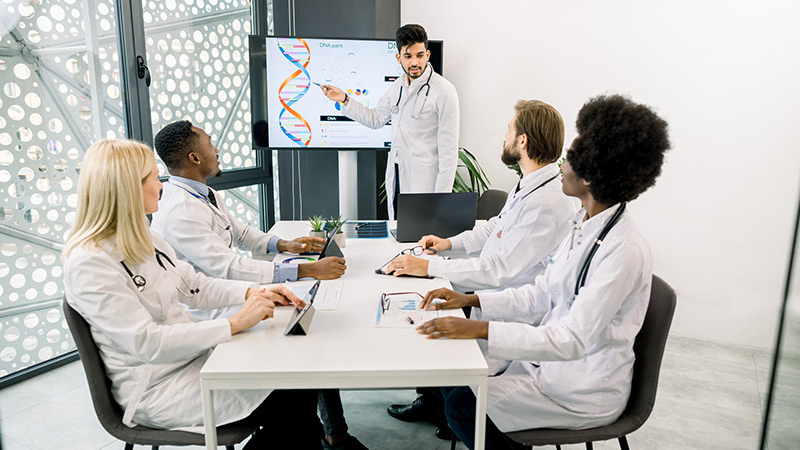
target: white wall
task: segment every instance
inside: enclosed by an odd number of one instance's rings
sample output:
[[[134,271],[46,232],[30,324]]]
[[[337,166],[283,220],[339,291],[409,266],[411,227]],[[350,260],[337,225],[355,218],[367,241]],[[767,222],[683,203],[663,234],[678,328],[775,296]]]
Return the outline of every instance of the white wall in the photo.
[[[461,112],[460,144],[475,152],[495,187],[509,191],[516,179],[498,160],[502,140],[516,99],[542,99],[561,111],[567,126],[567,144],[575,137],[574,120],[582,104],[593,95],[610,92],[630,94],[634,100],[654,106],[669,123],[673,147],[656,186],[631,204],[630,208],[650,243],[656,272],[675,287],[680,297],[672,332],[690,336],[772,348],[798,196],[800,94],[800,26],[800,2],[706,1],[681,0],[675,1],[455,1],[403,0],[402,23],[421,23],[432,38],[445,40],[444,74],[459,90]]]

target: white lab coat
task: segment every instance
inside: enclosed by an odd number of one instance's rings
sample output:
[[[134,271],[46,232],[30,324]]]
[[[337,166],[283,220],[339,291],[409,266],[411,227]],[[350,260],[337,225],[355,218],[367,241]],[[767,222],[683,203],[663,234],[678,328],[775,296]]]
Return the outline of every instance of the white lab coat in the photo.
[[[392,145],[388,157],[385,177],[389,218],[395,218],[392,202],[395,182],[395,162],[400,167],[400,193],[452,192],[458,160],[459,106],[456,88],[448,81],[434,71],[429,63],[423,74],[408,85],[405,74],[401,75],[382,96],[375,108],[369,109],[351,97],[347,105],[342,110],[346,116],[373,129],[381,128],[392,118]],[[399,100],[398,113],[392,113],[392,108]],[[427,87],[423,87],[429,78],[429,96],[425,98]],[[417,119],[411,116],[421,110]]]
[[[450,238],[453,250],[474,253],[480,250],[480,255],[475,258],[445,260],[436,258],[429,261],[428,274],[445,278],[451,282],[456,290],[463,292],[486,289],[508,288],[534,282],[535,277],[543,273],[546,265],[545,257],[552,256],[560,242],[567,233],[576,208],[573,200],[562,193],[558,166],[553,162],[527,175],[520,182],[520,191],[511,192],[500,214],[470,230]]]
[[[153,255],[140,265],[126,263],[133,274],[143,276],[147,282],[141,293],[120,263],[122,257],[111,240],[102,241],[100,249],[76,248],[65,261],[64,282],[67,301],[89,324],[112,384],[113,397],[124,411],[124,423],[129,426],[136,424],[165,429],[193,429],[204,424],[199,371],[215,346],[230,339],[230,327],[227,319],[198,322],[180,306],[181,302],[200,308],[214,308],[243,303],[247,287],[258,287],[255,283],[208,278],[177,258],[173,249],[157,233],[151,233],[154,246],[169,256],[176,268],[160,257],[167,270],[161,269]],[[215,415],[219,424],[230,423],[248,416],[268,396],[270,391],[237,390],[214,392]],[[182,295],[178,288],[188,293],[190,289],[199,288],[199,293],[192,298]]]
[[[228,279],[253,281],[259,283],[272,283],[274,276],[274,262],[245,258],[235,253],[233,247],[259,254],[266,254],[269,241],[273,236],[243,223],[230,214],[224,204],[223,196],[214,190],[219,210],[217,213],[211,209],[215,207],[190,193],[196,193],[190,186],[175,180],[164,183],[158,211],[153,214],[151,227],[158,233],[174,248],[179,259],[189,263],[197,270],[209,276]],[[202,320],[229,316],[238,311],[237,307],[216,311],[189,309],[195,316]],[[230,231],[224,228],[230,223]],[[217,214],[225,215],[226,221]]]
[[[633,344],[643,322],[649,301],[652,274],[651,257],[647,244],[626,212],[608,234],[592,260],[585,284],[570,307],[569,300],[573,293],[579,271],[596,237],[619,206],[615,205],[587,221],[582,221],[585,210],[578,211],[573,229],[559,248],[544,275],[537,277],[535,284],[499,292],[479,293],[482,320],[490,320],[487,358],[509,361],[505,371],[489,378],[487,413],[502,432],[544,427],[580,429],[606,425],[620,416],[626,405],[630,391],[634,361]]]

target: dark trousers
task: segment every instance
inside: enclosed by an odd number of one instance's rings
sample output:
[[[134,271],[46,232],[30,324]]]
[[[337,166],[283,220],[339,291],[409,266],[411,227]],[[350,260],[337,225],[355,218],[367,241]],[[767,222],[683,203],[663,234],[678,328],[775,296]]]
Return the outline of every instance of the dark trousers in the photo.
[[[449,426],[458,438],[471,450],[475,448],[475,429],[476,399],[471,389],[467,387],[458,387],[450,388],[441,388],[444,399],[445,413]],[[487,415],[486,420],[486,427],[485,446],[486,450],[520,450],[525,449],[523,445],[512,440],[499,430]]]
[[[348,427],[344,415],[339,389],[320,389],[318,396],[318,407],[325,434],[329,436],[338,436],[348,433]]]
[[[321,449],[323,433],[320,421],[316,414],[318,397],[318,390],[275,390],[256,408],[246,420],[263,426],[248,442],[243,450],[286,449]]]
[[[394,211],[394,219],[396,220],[398,216],[398,202],[400,190],[399,168],[398,164],[394,163],[395,171],[395,177],[394,175],[395,182],[393,195],[392,200],[392,204]]]

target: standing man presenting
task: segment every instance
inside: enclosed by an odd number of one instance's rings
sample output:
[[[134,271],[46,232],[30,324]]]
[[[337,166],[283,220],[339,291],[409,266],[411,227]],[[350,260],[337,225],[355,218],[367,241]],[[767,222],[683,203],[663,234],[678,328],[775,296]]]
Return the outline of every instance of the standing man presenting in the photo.
[[[395,220],[398,193],[452,192],[458,158],[459,108],[456,90],[452,84],[434,71],[428,61],[430,56],[426,31],[421,25],[409,24],[398,29],[396,35],[397,61],[402,66],[405,76],[400,76],[381,98],[375,108],[370,109],[353,100],[342,89],[329,85],[321,86],[323,92],[329,99],[341,102],[344,115],[364,125],[374,129],[382,128],[390,119],[392,126],[392,145],[388,158],[385,181],[389,218]]]

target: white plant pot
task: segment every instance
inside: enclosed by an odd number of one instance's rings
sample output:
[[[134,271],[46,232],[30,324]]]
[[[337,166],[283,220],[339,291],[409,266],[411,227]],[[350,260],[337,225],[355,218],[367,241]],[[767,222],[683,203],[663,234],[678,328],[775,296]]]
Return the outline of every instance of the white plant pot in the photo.
[[[334,240],[339,247],[340,248],[345,248],[346,240],[345,234],[343,232],[339,232],[334,236]]]
[[[324,231],[310,231],[309,234],[310,237],[316,237],[323,238],[323,240],[326,236],[326,232]]]

